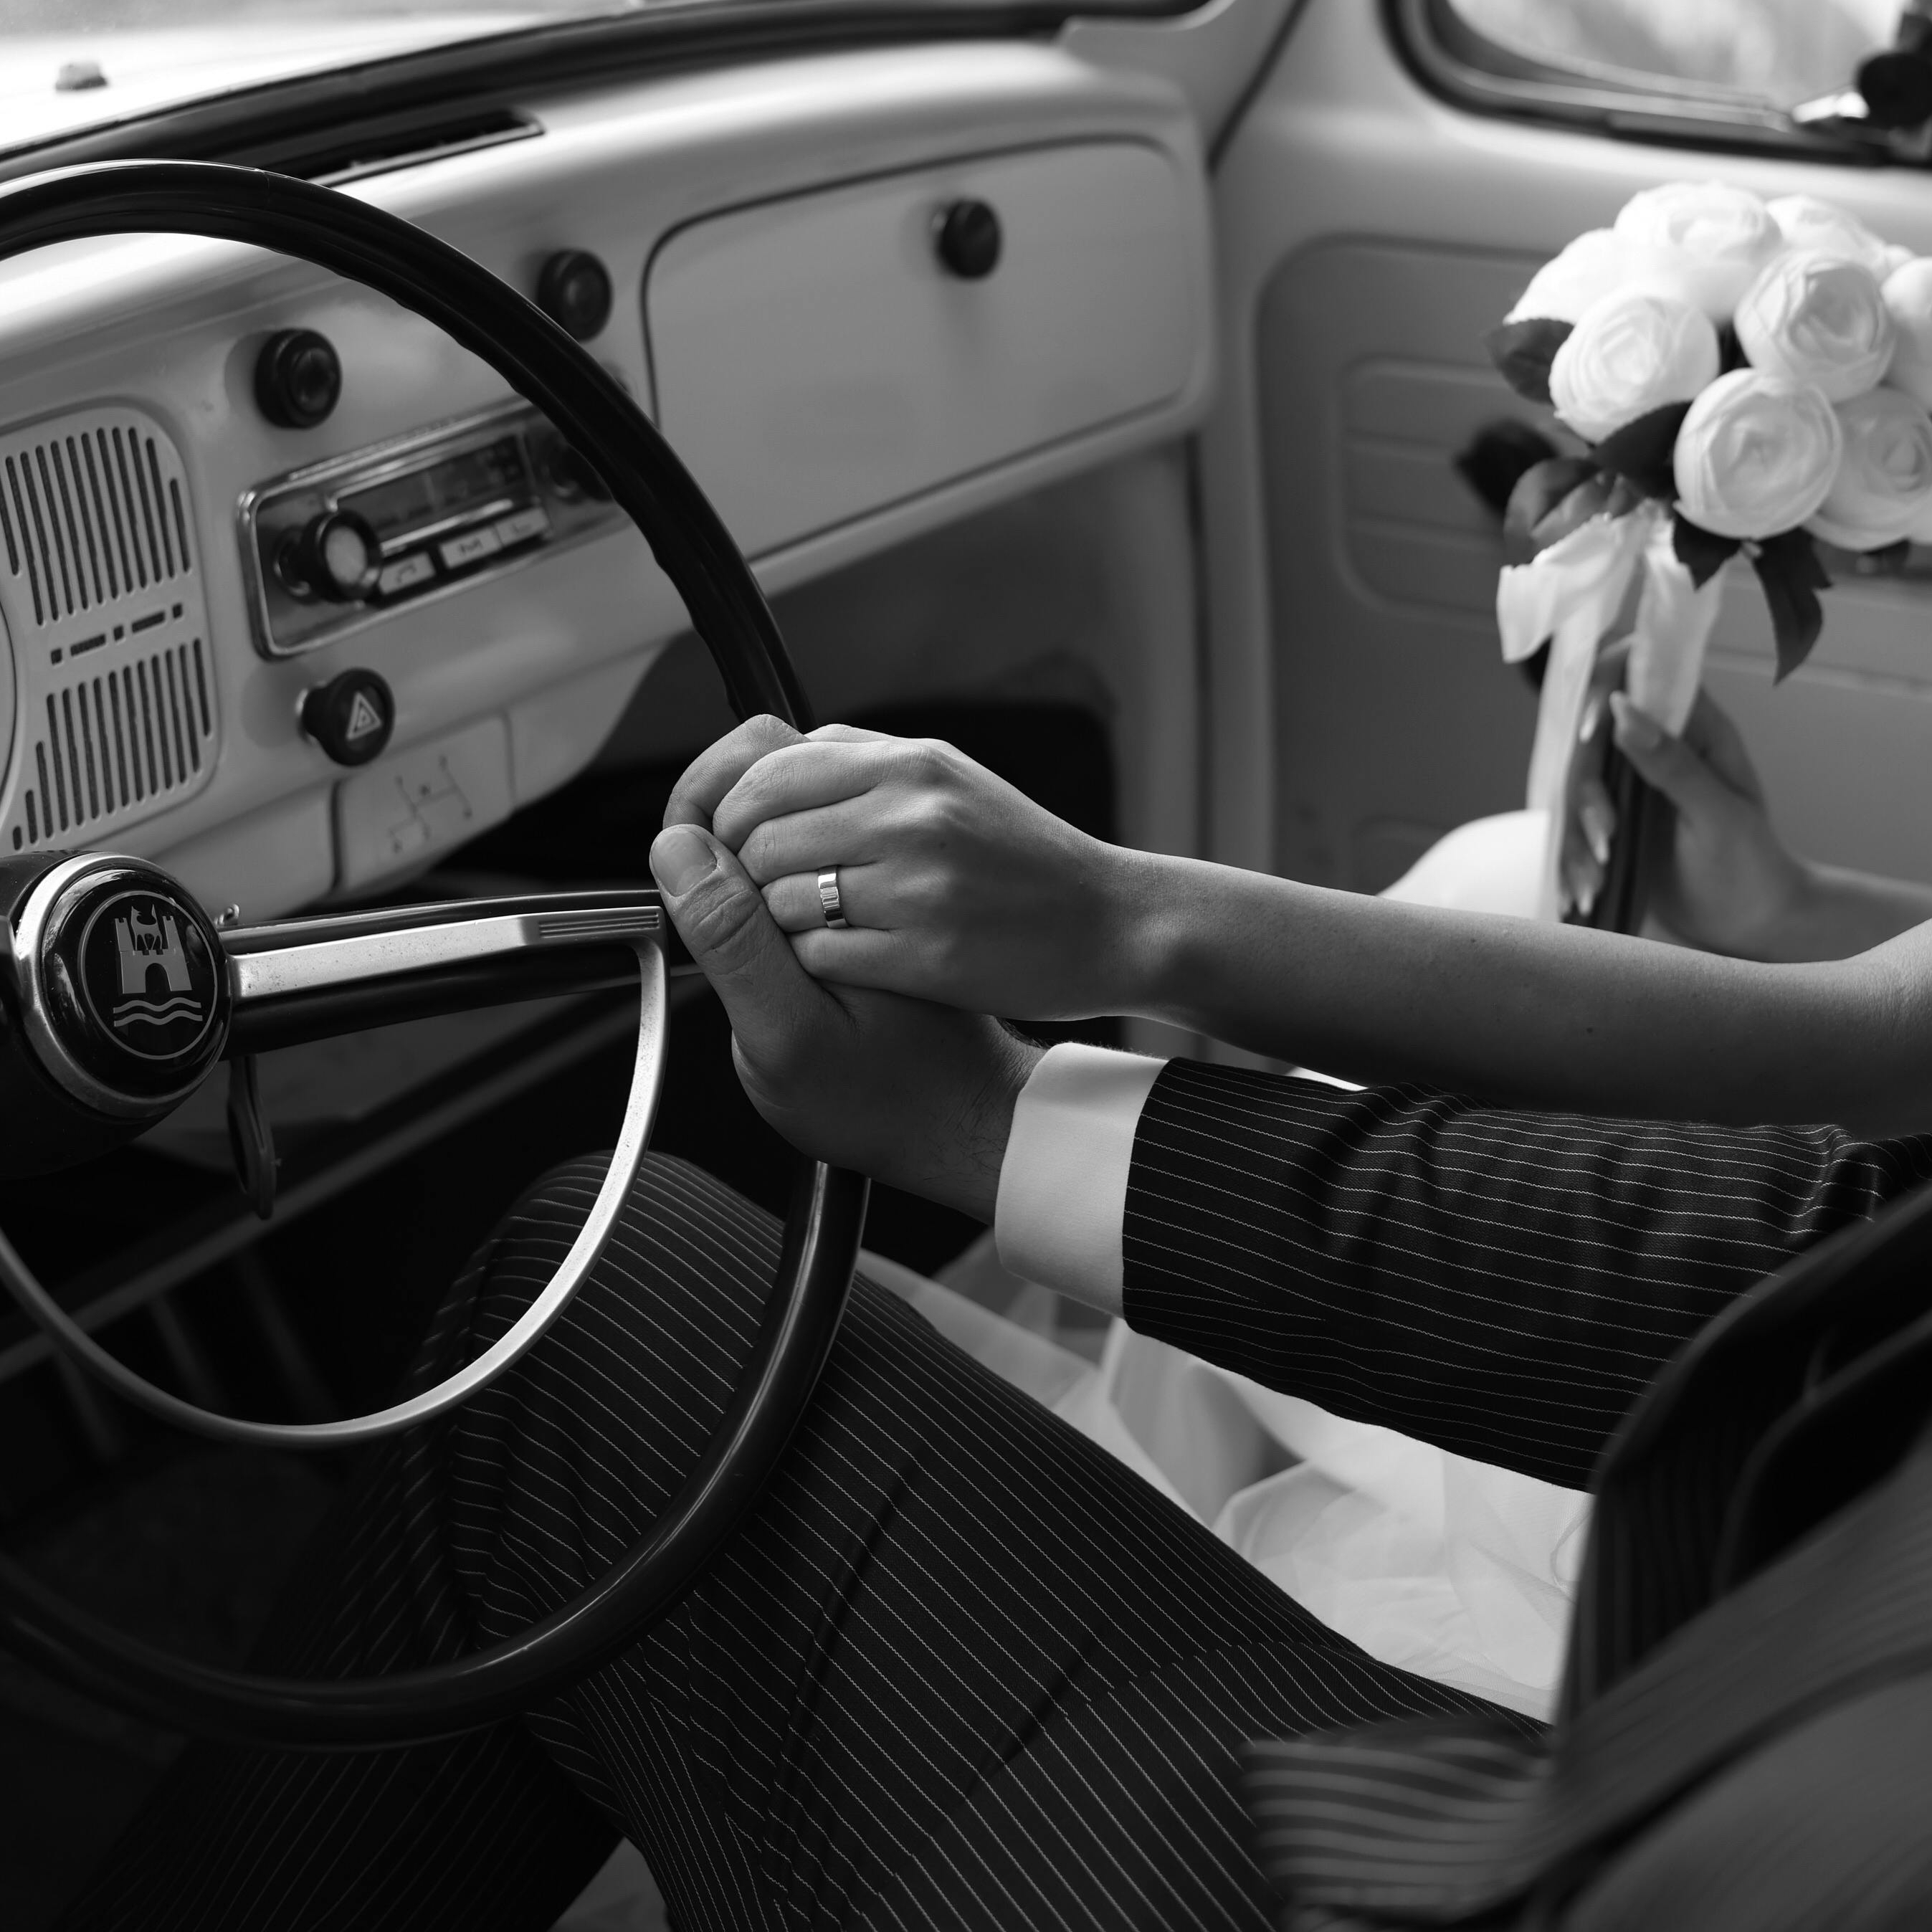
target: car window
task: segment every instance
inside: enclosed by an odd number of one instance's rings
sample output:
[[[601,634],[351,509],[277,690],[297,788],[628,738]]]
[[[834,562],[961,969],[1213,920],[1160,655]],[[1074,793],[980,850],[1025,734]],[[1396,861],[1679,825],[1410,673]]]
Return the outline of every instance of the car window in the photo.
[[[1892,41],[1904,0],[1451,0],[1454,10],[1470,28],[1514,52],[1580,72],[1664,79],[1738,91],[1787,106],[1847,86],[1863,57]]]

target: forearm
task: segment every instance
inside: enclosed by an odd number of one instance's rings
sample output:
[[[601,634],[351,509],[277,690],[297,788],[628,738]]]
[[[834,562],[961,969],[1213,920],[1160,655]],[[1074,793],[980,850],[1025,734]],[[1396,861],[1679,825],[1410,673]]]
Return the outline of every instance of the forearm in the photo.
[[[1834,1229],[1867,1217],[1926,1176],[1932,1144],[1862,1144],[1830,1128],[1751,1130],[1602,1122],[1491,1109],[1448,1096],[1383,1089],[1352,1094],[1306,1082],[1177,1060],[1155,1082],[1137,1125],[1123,1240],[1126,1317],[1138,1329],[1335,1412],[1416,1435],[1446,1448],[1574,1486],[1585,1483],[1604,1442],[1665,1360],[1739,1294]]]
[[[1724,958],[1581,928],[1418,908],[1194,862],[1136,856],[1129,892],[1135,910],[1121,932],[1120,1008],[1366,1084],[1415,1082],[1517,1105],[1630,1117],[1696,1119],[1738,1124],[1832,1120],[1874,1136],[1912,1132],[1932,1124],[1932,1012],[1924,990],[1925,941],[1908,938],[1836,964],[1776,964]]]

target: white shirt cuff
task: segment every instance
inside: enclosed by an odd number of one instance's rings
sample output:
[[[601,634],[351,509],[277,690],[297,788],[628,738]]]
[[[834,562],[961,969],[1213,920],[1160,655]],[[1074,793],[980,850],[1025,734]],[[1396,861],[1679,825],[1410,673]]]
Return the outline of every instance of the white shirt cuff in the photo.
[[[1018,1099],[1000,1176],[994,1232],[1000,1260],[1009,1273],[1088,1301],[1118,1307],[1124,1288],[1122,1234],[1131,1160],[1139,1115],[1165,1060],[1078,1044],[1054,1046],[1038,1063]]]

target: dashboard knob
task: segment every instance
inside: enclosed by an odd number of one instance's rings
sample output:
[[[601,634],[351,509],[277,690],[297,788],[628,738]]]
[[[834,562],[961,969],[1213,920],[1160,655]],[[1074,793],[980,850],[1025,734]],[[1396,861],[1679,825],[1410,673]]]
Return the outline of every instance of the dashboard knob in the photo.
[[[536,295],[537,305],[577,340],[588,340],[599,334],[608,321],[613,304],[613,289],[609,274],[599,258],[588,251],[573,249],[559,251],[548,258],[539,272]]]
[[[376,587],[380,570],[381,544],[373,529],[362,517],[348,511],[333,510],[316,514],[300,532],[284,537],[275,556],[276,570],[285,587],[299,598],[320,597],[334,602],[353,602],[369,596]]]
[[[304,694],[298,712],[302,728],[335,763],[350,767],[365,764],[382,754],[392,736],[395,717],[394,698],[386,680],[372,670],[352,668]]]
[[[610,502],[611,492],[602,478],[572,446],[551,431],[536,440],[534,452],[539,477],[558,499],[566,503]]]
[[[308,428],[320,424],[332,413],[341,394],[342,371],[339,356],[327,338],[312,329],[288,329],[270,335],[257,356],[255,372],[255,394],[259,408],[269,421],[286,428]]]
[[[1000,260],[1002,243],[1001,225],[996,211],[986,202],[964,198],[942,209],[934,218],[934,246],[940,262],[949,272],[964,280],[978,280],[991,274]]]

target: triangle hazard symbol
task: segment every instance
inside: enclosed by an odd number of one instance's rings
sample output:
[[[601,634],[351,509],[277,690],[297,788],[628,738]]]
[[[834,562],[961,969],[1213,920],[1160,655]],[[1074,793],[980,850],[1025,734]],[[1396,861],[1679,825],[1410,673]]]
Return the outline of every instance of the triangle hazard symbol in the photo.
[[[358,690],[355,692],[344,732],[345,739],[352,741],[383,728],[384,718],[366,691]]]

